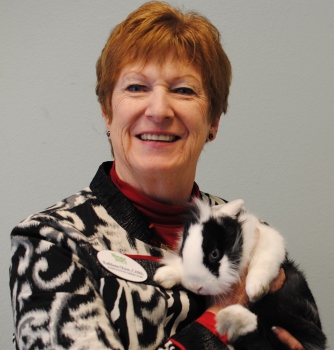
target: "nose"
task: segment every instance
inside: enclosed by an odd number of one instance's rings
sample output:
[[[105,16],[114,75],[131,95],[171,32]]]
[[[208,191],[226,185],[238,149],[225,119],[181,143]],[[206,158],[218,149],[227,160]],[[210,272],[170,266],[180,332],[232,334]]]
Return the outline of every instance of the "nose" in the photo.
[[[146,111],[146,115],[151,119],[159,123],[164,121],[174,116],[174,112],[172,107],[172,103],[170,93],[164,87],[158,87],[160,88],[153,89],[149,96]]]

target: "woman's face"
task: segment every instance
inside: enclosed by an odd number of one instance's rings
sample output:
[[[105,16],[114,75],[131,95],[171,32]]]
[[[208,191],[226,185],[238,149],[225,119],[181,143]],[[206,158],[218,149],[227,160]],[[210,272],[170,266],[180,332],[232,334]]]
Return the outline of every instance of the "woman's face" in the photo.
[[[160,175],[178,171],[180,175],[195,175],[196,167],[199,157],[209,133],[216,135],[217,127],[210,122],[208,114],[209,110],[208,99],[205,92],[200,74],[193,66],[180,63],[168,58],[162,65],[152,61],[143,66],[139,63],[130,64],[124,67],[115,86],[111,99],[112,121],[105,115],[107,129],[111,133],[110,137],[116,162],[117,174],[125,181],[133,183],[134,178],[150,174]]]

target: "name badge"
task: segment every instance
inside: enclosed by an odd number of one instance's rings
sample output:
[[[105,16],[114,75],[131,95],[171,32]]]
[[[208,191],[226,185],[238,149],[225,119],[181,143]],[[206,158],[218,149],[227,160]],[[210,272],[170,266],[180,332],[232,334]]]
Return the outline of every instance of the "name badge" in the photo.
[[[117,276],[129,281],[136,282],[144,282],[147,278],[147,273],[142,266],[135,261],[129,257],[120,253],[109,250],[105,250],[98,252],[97,257],[102,266]]]

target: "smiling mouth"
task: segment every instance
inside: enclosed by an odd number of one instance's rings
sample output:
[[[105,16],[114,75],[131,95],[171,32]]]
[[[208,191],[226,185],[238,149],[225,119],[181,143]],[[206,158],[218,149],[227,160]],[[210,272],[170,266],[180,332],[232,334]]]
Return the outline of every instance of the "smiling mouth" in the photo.
[[[169,142],[173,142],[180,138],[178,136],[170,135],[166,135],[148,134],[143,134],[136,136],[143,141],[150,141]]]

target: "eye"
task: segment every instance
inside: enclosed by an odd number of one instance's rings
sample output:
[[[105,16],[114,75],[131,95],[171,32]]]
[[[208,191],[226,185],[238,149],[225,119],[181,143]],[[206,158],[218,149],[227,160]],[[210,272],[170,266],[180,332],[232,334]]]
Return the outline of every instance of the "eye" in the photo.
[[[126,87],[127,92],[128,91],[133,92],[139,92],[146,91],[146,86],[138,84],[132,84]]]
[[[209,260],[212,264],[213,263],[217,262],[220,258],[220,252],[218,248],[216,248],[210,252],[209,255]]]
[[[174,89],[173,92],[178,93],[184,95],[191,95],[195,94],[194,90],[190,88],[186,87],[181,87]]]

